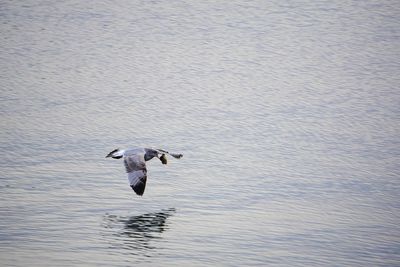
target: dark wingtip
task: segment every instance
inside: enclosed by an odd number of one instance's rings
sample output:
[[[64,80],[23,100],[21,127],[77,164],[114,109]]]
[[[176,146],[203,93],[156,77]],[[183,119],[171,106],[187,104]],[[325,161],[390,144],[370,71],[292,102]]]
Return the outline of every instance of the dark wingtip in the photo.
[[[145,188],[145,183],[141,182],[135,185],[136,186],[131,185],[132,190],[138,195],[141,196],[144,194]]]
[[[109,153],[108,152],[108,156],[107,154],[105,158],[110,157],[111,157],[113,153],[118,151],[120,149],[118,148],[116,149],[115,149]]]
[[[173,154],[171,153],[169,154],[175,158],[179,159],[183,157],[183,154]]]

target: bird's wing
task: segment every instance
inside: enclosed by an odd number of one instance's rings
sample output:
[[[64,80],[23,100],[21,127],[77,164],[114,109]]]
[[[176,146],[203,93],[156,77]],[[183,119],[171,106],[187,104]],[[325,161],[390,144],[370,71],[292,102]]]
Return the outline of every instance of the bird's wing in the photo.
[[[183,155],[181,154],[171,153],[165,150],[161,149],[154,149],[160,154],[167,154],[173,156],[175,158],[180,159]]]
[[[135,192],[135,193],[139,195],[143,195],[145,189],[147,177],[147,171],[145,162],[143,154],[132,154],[124,157],[124,162],[129,181],[131,187]]]

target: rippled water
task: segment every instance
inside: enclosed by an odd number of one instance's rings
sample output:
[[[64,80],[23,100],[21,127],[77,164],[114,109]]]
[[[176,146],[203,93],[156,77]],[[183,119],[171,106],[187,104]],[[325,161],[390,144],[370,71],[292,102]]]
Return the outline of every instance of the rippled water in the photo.
[[[399,89],[400,45],[400,3],[396,1],[101,1],[95,2],[67,1],[0,1],[1,52],[0,77],[1,93],[0,256],[1,266],[234,266],[400,266],[400,137],[400,96]],[[122,162],[103,158],[113,148],[133,146],[158,147],[185,154],[181,160],[171,159],[166,167],[155,161],[148,162],[149,178],[144,197],[137,197],[129,187]]]

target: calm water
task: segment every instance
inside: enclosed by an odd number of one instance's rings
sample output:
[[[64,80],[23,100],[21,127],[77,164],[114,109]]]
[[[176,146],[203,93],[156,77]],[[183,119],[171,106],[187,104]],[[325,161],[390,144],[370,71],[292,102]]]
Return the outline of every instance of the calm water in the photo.
[[[101,1],[95,2],[72,1],[0,1],[1,52],[0,57],[1,114],[0,211],[0,266],[351,266],[400,266],[400,260],[400,5],[398,1]],[[137,197],[129,187],[122,162],[103,158],[113,148],[134,146],[158,147],[185,154],[181,160],[170,160],[166,167],[155,161],[148,162],[149,178],[144,197]]]

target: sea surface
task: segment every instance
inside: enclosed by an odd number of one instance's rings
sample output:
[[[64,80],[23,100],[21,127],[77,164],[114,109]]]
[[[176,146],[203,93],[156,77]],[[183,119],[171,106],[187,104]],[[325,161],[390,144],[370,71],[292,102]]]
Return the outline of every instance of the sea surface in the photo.
[[[303,1],[177,1],[76,1],[7,1],[0,1],[0,266],[89,266],[400,266],[400,1]],[[185,154],[181,160],[170,158],[168,165],[163,165],[156,159],[148,162],[147,189],[142,197],[135,195],[129,186],[122,160],[105,159],[105,154],[118,147],[152,147]]]

